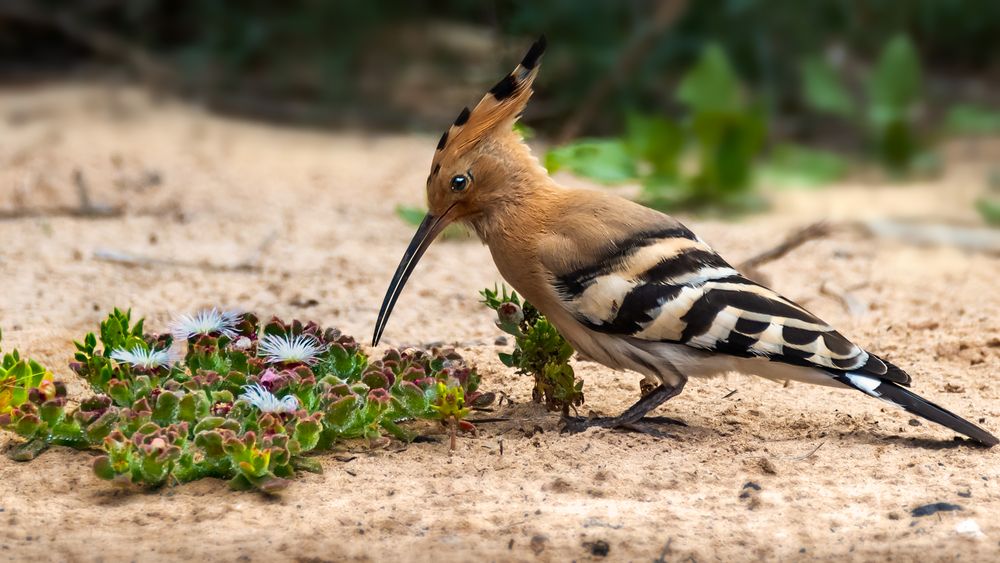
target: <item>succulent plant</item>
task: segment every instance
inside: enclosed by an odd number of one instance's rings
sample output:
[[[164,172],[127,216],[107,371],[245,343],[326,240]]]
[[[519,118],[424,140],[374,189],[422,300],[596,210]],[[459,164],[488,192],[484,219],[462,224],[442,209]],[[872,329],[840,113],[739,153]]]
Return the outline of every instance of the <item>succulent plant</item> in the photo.
[[[21,358],[18,350],[14,350],[9,353],[3,355],[0,361],[0,414],[8,412],[13,408],[24,403],[28,398],[31,389],[38,388],[51,399],[55,394],[55,390],[52,373],[36,361],[26,358]],[[2,333],[0,333],[0,341],[2,341]]]
[[[500,353],[499,358],[506,366],[516,368],[518,373],[533,376],[535,383],[532,395],[535,402],[544,402],[548,410],[560,410],[566,416],[570,408],[574,408],[584,403],[583,381],[576,378],[569,360],[575,351],[553,325],[527,301],[522,301],[516,293],[503,286],[499,289],[484,289],[481,293],[485,305],[497,312],[497,327],[515,338],[515,347],[511,353]]]
[[[412,419],[440,420],[460,429],[475,430],[464,418],[470,409],[465,405],[480,396],[478,375],[452,351],[390,350],[380,359],[372,362],[353,339],[334,329],[324,330],[314,323],[271,321],[262,324],[251,312],[235,316],[212,309],[174,322],[174,336],[143,333],[143,320],[132,322],[130,311],[115,310],[100,324],[99,337],[90,332],[78,343],[72,369],[90,384],[95,394],[83,400],[77,408],[66,412],[65,387],[40,366],[13,355],[0,374],[14,370],[9,396],[9,412],[0,415],[0,427],[15,432],[27,440],[12,451],[12,458],[32,459],[52,443],[101,450],[93,465],[94,474],[103,479],[153,486],[184,482],[210,476],[229,480],[231,487],[275,493],[288,486],[297,470],[320,471],[322,466],[306,454],[329,448],[344,439],[377,440],[388,434],[405,441],[413,437],[400,423]],[[174,337],[187,344],[183,356],[170,352]]]

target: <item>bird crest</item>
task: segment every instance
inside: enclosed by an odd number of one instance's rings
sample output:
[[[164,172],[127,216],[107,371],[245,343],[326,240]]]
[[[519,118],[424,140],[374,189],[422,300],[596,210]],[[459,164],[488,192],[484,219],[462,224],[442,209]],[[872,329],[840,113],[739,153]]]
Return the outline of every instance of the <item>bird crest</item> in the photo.
[[[431,178],[439,169],[442,161],[468,150],[495,131],[510,129],[523,112],[532,93],[532,85],[539,69],[539,61],[546,47],[546,39],[542,35],[530,48],[516,68],[490,89],[472,110],[465,106],[452,125],[441,136],[433,159]]]

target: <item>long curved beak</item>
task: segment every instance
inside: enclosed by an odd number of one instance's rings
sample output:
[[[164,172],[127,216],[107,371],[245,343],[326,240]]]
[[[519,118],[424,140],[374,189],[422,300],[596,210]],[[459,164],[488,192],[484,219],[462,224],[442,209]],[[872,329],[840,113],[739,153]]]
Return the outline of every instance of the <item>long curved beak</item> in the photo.
[[[435,216],[430,213],[426,215],[417,229],[396,270],[385,295],[374,330],[372,345],[377,346],[390,315],[399,295],[416,265],[426,250],[441,231],[451,223],[447,216],[450,209],[440,216]]]

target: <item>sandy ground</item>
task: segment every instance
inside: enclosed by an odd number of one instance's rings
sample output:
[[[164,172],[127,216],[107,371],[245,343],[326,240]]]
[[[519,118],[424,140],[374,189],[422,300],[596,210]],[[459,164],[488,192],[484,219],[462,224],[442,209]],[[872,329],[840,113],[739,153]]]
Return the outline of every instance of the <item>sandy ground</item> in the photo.
[[[354,451],[352,462],[322,455],[323,475],[304,474],[278,499],[231,491],[214,479],[156,491],[118,490],[90,474],[91,454],[57,447],[27,465],[0,458],[0,560],[401,560],[582,561],[600,558],[628,561],[783,560],[996,560],[1000,555],[1000,448],[985,450],[956,443],[949,431],[919,423],[858,393],[775,383],[738,375],[690,384],[658,412],[687,421],[687,428],[668,427],[672,440],[601,430],[560,437],[557,417],[530,402],[530,383],[499,364],[491,313],[478,304],[477,290],[500,280],[483,245],[473,241],[435,244],[415,273],[386,331],[386,344],[455,343],[483,374],[484,388],[511,395],[493,416],[509,417],[509,422],[482,425],[479,438],[463,438],[451,457],[445,444],[417,444],[400,451]],[[74,339],[93,328],[111,306],[131,307],[161,330],[173,314],[215,304],[322,322],[367,339],[388,280],[412,231],[392,212],[396,203],[419,204],[436,136],[368,137],[361,133],[321,134],[229,121],[173,104],[151,104],[140,94],[62,86],[0,92],[0,209],[75,204],[74,170],[80,170],[95,202],[127,206],[126,217],[104,221],[54,217],[0,221],[0,316],[5,348],[18,347],[52,366],[79,397],[86,389],[66,368]],[[997,432],[1000,428],[1000,301],[997,290],[1000,259],[949,248],[921,248],[843,233],[809,244],[765,268],[775,288],[803,303],[863,345],[910,370],[916,390]],[[996,144],[974,147],[950,146],[947,159],[961,161],[940,180],[900,187],[847,185],[818,192],[777,192],[774,211],[732,223],[686,217],[687,223],[736,262],[817,217],[884,216],[972,220],[971,201],[982,188]],[[638,376],[582,362],[575,367],[586,382],[587,410],[614,415],[637,398]],[[110,251],[226,267],[247,259],[270,237],[257,272],[167,265],[131,268],[94,259],[95,252]],[[869,310],[854,317],[818,290],[824,280],[849,289]],[[911,509],[933,501],[960,504],[963,510],[913,518]],[[958,534],[955,526],[970,518],[982,528],[979,538]],[[159,186],[141,179],[159,174]]]

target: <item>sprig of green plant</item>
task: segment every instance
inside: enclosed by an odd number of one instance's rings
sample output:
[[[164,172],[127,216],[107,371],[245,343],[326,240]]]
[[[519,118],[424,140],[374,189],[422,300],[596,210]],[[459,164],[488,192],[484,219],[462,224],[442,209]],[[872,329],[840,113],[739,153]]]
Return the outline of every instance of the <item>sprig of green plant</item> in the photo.
[[[500,329],[514,337],[516,345],[511,353],[500,353],[499,358],[504,365],[515,368],[519,374],[531,375],[535,382],[532,397],[535,402],[544,403],[548,409],[568,415],[570,408],[579,406],[584,402],[583,381],[576,378],[569,360],[574,350],[556,328],[530,302],[522,301],[515,291],[508,292],[506,286],[482,289],[483,304],[497,312],[496,324]]]
[[[388,350],[380,360],[371,361],[354,340],[334,329],[324,330],[314,323],[260,321],[252,314],[243,314],[232,330],[190,336],[184,357],[153,365],[115,352],[122,349],[164,350],[170,347],[170,337],[143,333],[141,320],[132,325],[130,313],[116,310],[100,325],[99,338],[91,332],[78,344],[73,368],[96,392],[73,410],[67,410],[64,385],[19,376],[27,397],[0,418],[0,427],[17,433],[27,441],[12,451],[14,459],[30,460],[52,444],[99,449],[104,453],[94,461],[94,474],[104,479],[155,486],[210,477],[228,479],[232,487],[273,493],[287,486],[297,470],[319,471],[320,467],[307,453],[330,448],[344,439],[377,440],[388,434],[407,441],[414,436],[399,423],[414,419],[436,420],[455,429],[476,430],[466,419],[468,405],[485,397],[478,391],[479,377],[454,351]],[[29,365],[12,355],[12,365]]]

